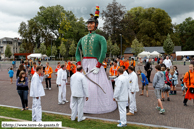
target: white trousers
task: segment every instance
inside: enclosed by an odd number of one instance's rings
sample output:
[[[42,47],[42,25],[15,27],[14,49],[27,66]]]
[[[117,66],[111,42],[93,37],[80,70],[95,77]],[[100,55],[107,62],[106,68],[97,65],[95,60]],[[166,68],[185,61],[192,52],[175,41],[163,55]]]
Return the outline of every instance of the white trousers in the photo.
[[[32,108],[32,121],[41,122],[42,120],[42,112],[41,101],[41,97],[38,98],[40,99],[35,99],[37,98],[33,97]]]
[[[118,106],[120,117],[121,124],[123,124],[123,125],[127,123],[126,116],[126,103],[128,102],[124,101],[120,102],[122,101],[119,102],[118,100]]]
[[[78,122],[82,121],[83,117],[83,110],[84,102],[85,98],[83,97],[72,97],[71,104],[72,104],[71,107],[71,120],[75,120],[75,119],[78,113]]]
[[[66,84],[62,84],[61,86],[58,86],[58,91],[59,89],[58,94],[58,102],[61,103],[63,102],[61,101],[66,101]]]
[[[136,110],[137,112],[136,101],[136,93],[135,91],[133,95],[130,91],[129,93],[128,91],[130,100],[129,107],[129,112],[133,113],[133,115]]]

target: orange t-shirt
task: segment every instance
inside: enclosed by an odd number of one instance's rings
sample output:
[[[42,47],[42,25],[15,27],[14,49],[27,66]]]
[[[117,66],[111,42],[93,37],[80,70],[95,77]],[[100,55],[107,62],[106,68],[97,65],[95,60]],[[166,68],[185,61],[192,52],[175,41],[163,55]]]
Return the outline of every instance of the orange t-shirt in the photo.
[[[51,78],[51,73],[52,75],[53,71],[51,67],[46,67],[45,70],[45,74],[49,74],[50,75],[46,78]]]
[[[124,66],[124,63],[121,59],[119,63],[121,63],[118,65],[123,66]]]
[[[66,68],[67,70],[71,70],[71,62],[68,62]]]
[[[70,69],[71,67],[70,71],[73,71],[71,72],[76,73],[76,65],[72,64],[71,63]]]
[[[127,62],[124,62],[125,70],[127,70],[130,64],[129,65],[129,61],[125,61]]]
[[[36,68],[32,67],[31,72],[32,76],[36,71]]]
[[[59,65],[58,64],[55,70],[56,73],[61,67],[60,65]]]
[[[117,66],[112,66],[109,71],[109,74],[112,76],[117,76],[118,75],[117,70],[121,67]]]
[[[136,64],[135,60],[133,61],[131,61],[131,66],[134,66],[134,68]]]

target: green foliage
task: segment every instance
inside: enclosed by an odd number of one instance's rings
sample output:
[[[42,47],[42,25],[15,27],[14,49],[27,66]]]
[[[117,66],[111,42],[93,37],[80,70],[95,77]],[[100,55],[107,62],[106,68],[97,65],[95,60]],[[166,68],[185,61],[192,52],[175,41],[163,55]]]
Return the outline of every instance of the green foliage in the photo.
[[[40,53],[42,54],[46,54],[47,49],[46,48],[45,44],[43,43],[41,43],[40,48],[38,48]]]
[[[133,23],[132,30],[134,31],[135,35],[140,42],[141,40],[145,47],[146,46],[159,46],[163,45],[164,40],[166,39],[166,36],[168,33],[171,34],[173,33],[172,27],[173,28],[171,21],[172,23],[172,21],[169,15],[163,10],[159,8],[153,8],[155,7],[147,8],[140,7],[137,7],[133,8],[129,11],[126,13],[129,14],[132,16]]]
[[[135,38],[132,42],[131,49],[132,47],[132,51],[136,56],[143,51],[144,51],[144,48],[142,47],[144,47],[142,43],[137,40],[137,38]]]
[[[26,51],[24,47],[24,46],[23,42],[20,46],[19,54],[20,53],[25,53]]]
[[[51,46],[48,46],[47,49],[46,54],[49,58],[51,55]]]
[[[116,43],[113,45],[112,54],[115,55],[119,55],[120,53],[120,49]]]
[[[55,45],[53,46],[52,47],[52,55],[56,56],[57,54],[57,49]]]
[[[59,48],[60,49],[60,53],[62,57],[65,57],[66,55],[66,47],[64,43],[62,42]]]
[[[177,34],[180,38],[180,43],[183,48],[183,50],[194,50],[194,18],[193,20],[190,16],[189,18],[186,18],[185,21],[182,21],[184,22],[175,26],[175,34]]]
[[[171,54],[172,53],[174,49],[174,45],[172,40],[171,39],[169,34],[168,33],[166,40],[164,42],[163,48],[166,54]]]
[[[120,4],[115,0],[113,0],[113,2],[108,4],[105,10],[102,10],[102,19],[104,20],[103,29],[107,34],[111,35],[111,38],[114,44],[115,43],[119,40],[119,32],[120,34],[119,29],[121,20],[122,20],[125,13],[125,6],[124,6]]]
[[[72,56],[74,56],[76,52],[76,50],[75,41],[73,40],[70,46],[69,50],[69,54]]]
[[[10,58],[12,55],[11,49],[10,45],[7,45],[5,51],[5,57],[6,57]]]
[[[112,41],[110,35],[107,41],[107,53],[112,53],[113,47]]]

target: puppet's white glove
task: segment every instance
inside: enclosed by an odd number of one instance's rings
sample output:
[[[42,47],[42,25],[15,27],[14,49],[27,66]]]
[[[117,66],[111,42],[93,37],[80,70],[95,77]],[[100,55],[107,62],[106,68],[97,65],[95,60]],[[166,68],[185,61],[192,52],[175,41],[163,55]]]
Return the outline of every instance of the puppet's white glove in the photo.
[[[98,68],[96,67],[92,69],[94,74],[98,74],[100,69],[101,68]]]

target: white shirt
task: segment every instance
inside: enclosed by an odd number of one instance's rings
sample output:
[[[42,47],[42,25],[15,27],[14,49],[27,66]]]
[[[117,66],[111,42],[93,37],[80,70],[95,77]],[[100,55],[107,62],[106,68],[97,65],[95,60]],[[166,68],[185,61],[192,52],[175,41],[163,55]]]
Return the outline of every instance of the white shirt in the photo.
[[[116,100],[117,101],[128,101],[128,81],[127,76],[121,75],[117,78],[117,80],[115,84],[114,96],[113,96]]]
[[[87,82],[86,78],[82,73],[78,72],[77,72],[71,76],[70,86],[71,90],[71,95],[74,97],[86,97],[90,96],[88,94]]]
[[[171,60],[169,58],[168,60],[166,59],[162,62],[167,66],[165,67],[170,68],[172,65]]]
[[[61,67],[57,72],[57,76],[56,83],[57,85],[61,85],[63,82],[64,80],[66,84],[67,82],[67,73],[65,69],[64,71]]]
[[[128,90],[131,92],[139,92],[138,78],[135,72],[134,71],[131,73],[129,73],[128,80],[129,81],[128,86]]]
[[[32,78],[31,82],[30,93],[30,97],[38,97],[45,96],[45,92],[42,84],[43,77],[39,77],[39,75],[35,72]]]

